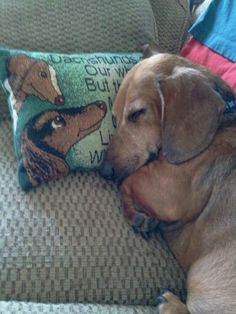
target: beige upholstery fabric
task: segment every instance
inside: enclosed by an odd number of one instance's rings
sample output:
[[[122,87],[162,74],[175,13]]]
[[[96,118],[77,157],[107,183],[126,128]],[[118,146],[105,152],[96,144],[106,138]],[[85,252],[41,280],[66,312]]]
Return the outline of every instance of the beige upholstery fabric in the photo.
[[[146,241],[132,231],[122,215],[119,194],[115,185],[100,178],[97,174],[75,173],[62,180],[45,185],[27,194],[20,191],[16,175],[16,160],[14,156],[10,122],[6,119],[0,122],[0,251],[0,299],[61,303],[72,302],[119,304],[153,304],[161,286],[171,288],[178,294],[184,294],[184,274],[160,237]],[[97,51],[121,51],[134,50],[141,44],[152,41],[173,52],[177,52],[183,40],[188,23],[187,0],[98,0],[0,0],[0,46],[34,50],[66,52]],[[0,313],[59,313],[83,313],[123,313],[121,308],[103,308],[94,306],[72,305],[53,305],[0,302]],[[126,313],[153,313],[153,308],[129,308]],[[6,102],[0,94],[0,119],[7,111]]]
[[[113,1],[107,0],[49,0],[39,0],[35,1],[29,0],[0,0],[0,46],[5,47],[39,51],[46,51],[72,53],[102,51],[133,51],[144,43],[151,41],[157,41],[157,28],[151,6],[148,0],[117,0]],[[6,102],[0,92],[0,113],[7,111]]]
[[[8,302],[0,301],[0,313],[3,314],[21,314],[19,313],[26,314],[58,314],[157,314],[157,308],[148,306],[127,306],[111,305],[83,304],[44,304],[36,303],[14,302]]]
[[[47,51],[69,53],[77,53],[83,51],[133,51],[145,43],[154,42],[163,49],[175,53],[179,51],[185,37],[189,22],[188,0],[117,0],[113,1],[107,0],[79,0],[39,0],[35,1],[29,0],[0,0],[0,46],[4,47],[33,50],[38,51]],[[0,87],[0,115],[8,113],[6,102]]]
[[[5,300],[11,299],[15,300],[49,302],[77,302],[125,304],[152,304],[159,292],[159,287],[168,287],[180,294],[183,288],[183,274],[175,261],[160,238],[145,241],[128,226],[122,214],[118,191],[115,185],[100,178],[97,174],[75,173],[61,180],[40,187],[26,194],[20,191],[16,177],[16,162],[13,151],[10,122],[6,120],[0,124],[0,210],[1,214],[0,227],[0,299]]]
[[[29,0],[0,0],[0,30],[1,46],[12,47],[20,49],[33,49],[39,51],[65,52],[69,53],[85,51],[118,51],[132,51],[145,41],[150,40],[157,40],[157,30],[152,8],[148,0],[118,0],[114,1],[106,0],[65,0],[39,0],[35,1]]]
[[[187,36],[187,30],[189,26],[190,21],[189,8],[189,0],[150,0],[153,10],[158,30],[158,44],[163,51],[174,53],[178,53],[180,50]]]

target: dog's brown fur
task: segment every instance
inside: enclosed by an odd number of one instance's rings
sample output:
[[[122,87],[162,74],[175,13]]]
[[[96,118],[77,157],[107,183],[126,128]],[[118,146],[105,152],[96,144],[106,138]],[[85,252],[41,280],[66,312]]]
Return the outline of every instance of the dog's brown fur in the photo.
[[[236,314],[236,211],[236,114],[224,114],[225,100],[235,98],[233,91],[218,77],[204,69],[180,57],[168,54],[159,54],[143,61],[134,67],[124,79],[114,104],[114,112],[118,127],[108,150],[105,163],[112,165],[116,178],[124,180],[121,186],[125,214],[130,224],[134,224],[137,210],[144,212],[146,216],[158,219],[159,225],[170,248],[187,273],[187,305],[182,304],[170,291],[164,294],[168,302],[159,305],[160,314],[174,313],[209,314]],[[158,155],[157,159],[145,165],[151,154]],[[142,230],[143,224],[138,226]]]
[[[53,178],[55,179],[64,176],[68,173],[69,169],[65,159],[67,153],[73,145],[77,143],[86,136],[99,128],[107,110],[105,102],[98,101],[83,107],[60,110],[51,110],[41,113],[28,122],[23,132],[21,139],[21,151],[24,167],[27,173],[31,186],[38,186],[42,181],[47,181]]]

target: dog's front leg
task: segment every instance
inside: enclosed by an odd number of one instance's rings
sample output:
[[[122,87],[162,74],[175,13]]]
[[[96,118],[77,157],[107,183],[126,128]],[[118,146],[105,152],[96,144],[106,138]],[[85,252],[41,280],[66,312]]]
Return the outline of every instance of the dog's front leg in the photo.
[[[159,220],[153,217],[152,218],[148,212],[147,212],[141,207],[136,204],[132,196],[132,191],[131,193],[132,188],[133,187],[128,184],[124,184],[121,188],[122,199],[124,214],[129,224],[131,225],[135,232],[140,233],[145,239],[149,238],[150,234],[156,230],[157,230],[159,224]]]
[[[158,314],[190,314],[185,304],[181,302],[179,298],[169,291],[166,291],[165,293],[158,297]]]

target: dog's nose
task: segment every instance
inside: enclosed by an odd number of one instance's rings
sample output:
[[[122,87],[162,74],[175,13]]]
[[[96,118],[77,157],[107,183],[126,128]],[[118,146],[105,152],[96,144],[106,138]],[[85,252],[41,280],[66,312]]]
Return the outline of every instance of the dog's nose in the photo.
[[[158,158],[159,150],[156,152],[150,152],[148,158],[145,163],[145,165],[146,165],[151,162],[157,159]]]
[[[99,174],[106,179],[111,180],[113,180],[115,178],[115,174],[113,166],[111,162],[106,160],[102,163],[102,164],[99,170]]]
[[[96,104],[97,107],[103,111],[106,112],[107,108],[105,102],[101,101],[97,101]]]
[[[65,101],[65,99],[63,95],[58,95],[55,99],[54,101],[56,105],[63,105]]]

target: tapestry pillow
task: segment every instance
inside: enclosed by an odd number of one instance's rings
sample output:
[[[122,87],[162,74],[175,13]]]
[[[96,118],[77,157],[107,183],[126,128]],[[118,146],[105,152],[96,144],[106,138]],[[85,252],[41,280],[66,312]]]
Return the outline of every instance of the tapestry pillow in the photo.
[[[8,98],[9,107],[13,122],[14,141],[16,154],[18,161],[18,177],[21,188],[26,191],[44,182],[61,177],[78,168],[84,170],[97,169],[101,163],[106,148],[112,135],[114,126],[111,111],[113,101],[122,80],[131,67],[135,65],[143,56],[139,53],[94,53],[66,55],[67,54],[44,53],[4,49],[0,49],[0,82]]]

